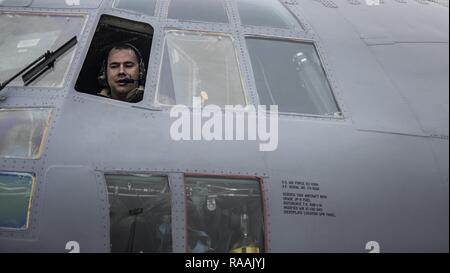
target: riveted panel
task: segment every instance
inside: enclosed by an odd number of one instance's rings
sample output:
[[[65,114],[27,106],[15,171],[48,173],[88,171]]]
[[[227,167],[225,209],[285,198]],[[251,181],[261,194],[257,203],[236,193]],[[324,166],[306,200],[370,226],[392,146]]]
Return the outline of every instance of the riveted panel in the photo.
[[[172,195],[172,227],[173,249],[173,253],[184,253],[186,248],[185,244],[186,240],[186,218],[185,220],[186,212],[186,199],[184,185],[184,178],[182,174],[169,174],[169,182]]]
[[[94,171],[86,167],[68,166],[63,167],[55,167],[49,168],[46,174],[45,182],[44,205],[40,217],[40,239],[46,242],[43,250],[55,252],[65,252],[66,242],[75,241],[79,244],[81,252],[107,252],[109,249],[105,228],[106,224],[105,220],[108,215],[105,205],[105,186]]]

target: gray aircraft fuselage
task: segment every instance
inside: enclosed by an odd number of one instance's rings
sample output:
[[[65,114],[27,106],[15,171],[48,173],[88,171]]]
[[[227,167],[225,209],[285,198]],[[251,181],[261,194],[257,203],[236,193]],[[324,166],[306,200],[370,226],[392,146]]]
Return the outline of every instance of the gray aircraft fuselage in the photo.
[[[61,85],[54,87],[12,83],[1,92],[0,110],[51,108],[49,122],[38,158],[7,157],[0,152],[0,173],[30,173],[35,177],[26,228],[0,228],[0,252],[111,252],[110,199],[104,174],[141,175],[148,174],[166,176],[170,186],[171,202],[172,252],[189,252],[185,177],[206,177],[230,179],[256,179],[261,182],[264,252],[449,252],[449,231],[449,50],[448,1],[390,0],[379,1],[349,0],[289,0],[279,2],[300,23],[292,28],[246,25],[236,0],[221,0],[227,18],[225,22],[170,18],[170,0],[156,0],[152,15],[124,8],[113,8],[114,0],[72,1],[32,0],[26,1],[0,1],[0,14],[81,16],[77,40]],[[278,147],[273,151],[260,151],[259,140],[173,140],[170,134],[174,119],[170,114],[171,107],[158,103],[157,98],[165,53],[166,36],[171,29],[210,33],[224,33],[231,36],[248,105],[262,105],[255,73],[246,38],[257,37],[285,41],[307,41],[314,45],[340,112],[338,116],[280,112],[278,116]],[[153,29],[151,48],[144,49],[148,62],[144,98],[139,103],[127,103],[77,91],[75,87],[102,14],[149,24]],[[17,58],[0,53],[0,72]],[[5,51],[7,41],[0,37],[0,49]],[[188,15],[196,16],[196,12],[185,8]],[[6,81],[7,75],[0,75],[0,81]],[[0,26],[2,35],[8,31]]]

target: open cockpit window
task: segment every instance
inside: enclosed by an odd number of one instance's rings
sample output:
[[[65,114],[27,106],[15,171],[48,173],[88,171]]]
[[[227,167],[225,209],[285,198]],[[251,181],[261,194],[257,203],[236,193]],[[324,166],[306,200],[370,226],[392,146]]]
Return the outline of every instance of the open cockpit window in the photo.
[[[103,15],[100,20],[76,84],[75,89],[81,92],[127,102],[135,103],[141,101],[143,97],[145,87],[146,73],[149,58],[153,35],[153,28],[148,24],[115,17],[107,15]]]
[[[154,16],[155,12],[155,8],[157,0],[144,0],[146,1],[138,0],[115,0],[113,6],[113,7],[117,9],[121,9],[145,14],[150,16]]]
[[[34,181],[35,179],[33,175],[25,173],[18,173],[0,172],[0,228],[17,229],[24,229],[28,228],[29,216],[30,212],[32,195],[34,187]]]
[[[202,177],[185,177],[185,187],[187,198],[187,251],[191,253],[257,253],[264,252],[264,229],[262,197],[260,180],[233,179]]]
[[[340,116],[340,111],[337,104],[315,47],[312,43],[270,39],[262,38],[246,38],[247,45],[251,61],[258,93],[261,105],[278,105],[279,112],[326,116]]]
[[[142,175],[107,174],[105,175],[107,186],[110,209],[110,230],[111,252],[156,253],[166,253],[172,251],[171,203],[170,190],[168,180],[166,176]]]
[[[86,19],[82,16],[62,15],[5,13],[0,12],[0,82],[4,82],[11,77],[48,51],[54,51],[75,36],[79,35]],[[60,87],[62,86],[76,48],[72,48],[56,60],[54,67],[45,72],[28,85],[36,87]],[[11,86],[23,86],[24,83],[20,77],[9,84]]]
[[[197,107],[208,105],[216,105],[220,107],[227,105],[238,105],[247,106],[247,101],[243,86],[236,53],[231,36],[227,34],[174,30],[170,30],[166,34],[163,60],[160,77],[157,100],[160,104],[173,105],[178,104]]]
[[[51,113],[52,110],[48,108],[6,108],[4,109],[0,109],[0,158],[38,159],[41,155],[50,121]]]

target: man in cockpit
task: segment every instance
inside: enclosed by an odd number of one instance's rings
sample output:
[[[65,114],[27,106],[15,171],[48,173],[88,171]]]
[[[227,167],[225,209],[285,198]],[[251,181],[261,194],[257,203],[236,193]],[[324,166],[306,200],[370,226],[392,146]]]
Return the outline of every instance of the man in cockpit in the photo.
[[[134,103],[142,100],[144,91],[145,77],[146,75],[144,61],[140,52],[136,47],[128,43],[121,43],[111,46],[107,52],[107,53],[98,77],[99,83],[103,89],[98,93],[98,95],[122,101]]]

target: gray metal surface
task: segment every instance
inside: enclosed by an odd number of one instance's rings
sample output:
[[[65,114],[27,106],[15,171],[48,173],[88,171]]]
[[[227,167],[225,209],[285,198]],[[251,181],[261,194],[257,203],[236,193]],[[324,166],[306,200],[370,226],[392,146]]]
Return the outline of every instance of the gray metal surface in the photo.
[[[50,107],[54,110],[42,157],[37,160],[10,159],[0,158],[0,171],[36,173],[36,187],[32,203],[29,229],[23,231],[0,229],[0,252],[68,252],[65,245],[71,241],[79,242],[80,252],[109,252],[109,209],[103,172],[137,173],[162,173],[168,175],[172,193],[173,252],[185,252],[186,237],[183,173],[231,176],[257,176],[263,179],[267,252],[367,252],[365,246],[368,241],[378,241],[382,252],[448,252],[448,183],[448,108],[448,4],[436,1],[429,2],[385,0],[383,4],[372,6],[363,1],[345,0],[322,1],[308,0],[283,1],[285,7],[296,16],[302,28],[284,29],[256,26],[243,26],[235,0],[223,0],[229,23],[219,23],[168,19],[170,0],[161,0],[156,3],[155,16],[113,8],[113,0],[81,1],[79,6],[68,5],[61,1],[34,0],[30,7],[0,6],[0,11],[86,15],[86,23],[80,32],[74,57],[62,88],[43,88],[8,86],[0,94],[8,98],[0,103],[0,108],[23,107]],[[172,141],[169,134],[173,120],[169,116],[169,110],[154,103],[164,46],[164,37],[166,29],[178,29],[229,33],[233,36],[244,87],[252,104],[260,104],[245,37],[260,36],[314,42],[334,95],[343,114],[343,118],[279,115],[279,148],[273,152],[260,152],[256,141]],[[103,13],[149,24],[154,28],[144,99],[135,105],[77,92],[74,87],[86,56],[99,19]],[[283,181],[316,183],[320,189],[316,192],[326,197],[320,201],[329,216],[300,215],[288,214],[283,211]]]

